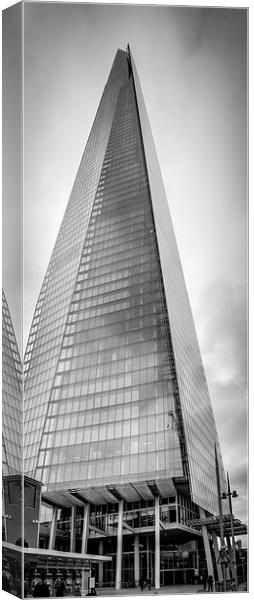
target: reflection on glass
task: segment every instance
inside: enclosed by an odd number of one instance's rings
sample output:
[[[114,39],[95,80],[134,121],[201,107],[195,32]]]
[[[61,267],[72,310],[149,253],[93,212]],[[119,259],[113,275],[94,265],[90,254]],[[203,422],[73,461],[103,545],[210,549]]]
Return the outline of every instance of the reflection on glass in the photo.
[[[149,179],[161,266],[172,342],[177,376],[177,393],[180,399],[180,409],[183,422],[183,430],[187,454],[187,472],[190,476],[192,499],[198,504],[204,507],[209,511],[216,513],[218,509],[216,478],[214,463],[214,446],[215,442],[218,449],[222,487],[225,487],[225,476],[213,411],[207,385],[194,324],[171,219],[158,161],[139,80],[134,62],[132,59],[135,87],[136,91]]]
[[[54,486],[56,481],[61,485],[93,485],[128,481],[130,476],[134,479],[182,475],[182,464],[177,430],[172,425],[172,414],[176,420],[173,389],[170,378],[174,375],[168,352],[169,339],[166,324],[166,315],[148,184],[132,80],[128,79],[120,88],[111,129],[84,244],[70,306],[39,455],[38,470],[44,483]],[[172,449],[170,468],[166,465],[165,452]]]

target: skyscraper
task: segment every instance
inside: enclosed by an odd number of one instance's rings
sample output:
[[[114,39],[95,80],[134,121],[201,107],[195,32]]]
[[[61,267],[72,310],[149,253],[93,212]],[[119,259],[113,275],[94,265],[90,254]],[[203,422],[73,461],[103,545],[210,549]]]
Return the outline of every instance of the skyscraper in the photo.
[[[88,542],[94,553],[102,553],[102,542],[104,538],[104,554],[115,554],[116,562],[99,573],[101,583],[121,585],[123,579],[153,578],[157,589],[160,584],[160,552],[168,552],[168,545],[182,546],[193,541],[198,547],[200,536],[189,524],[192,518],[217,513],[217,492],[213,450],[216,443],[219,458],[221,481],[224,488],[224,473],[214,418],[170,215],[136,68],[129,49],[125,52],[118,50],[91,130],[37,303],[25,356],[25,392],[24,415],[25,475],[43,483],[43,503],[70,510],[69,549],[85,551]],[[208,567],[213,567],[207,536],[205,550]],[[146,544],[146,557],[139,561],[139,551]],[[56,531],[51,537],[52,547],[58,547]],[[123,552],[131,556],[129,567],[123,560]],[[188,570],[193,571],[196,559],[191,558]],[[74,519],[82,523],[81,534]],[[51,520],[58,520],[56,510]]]

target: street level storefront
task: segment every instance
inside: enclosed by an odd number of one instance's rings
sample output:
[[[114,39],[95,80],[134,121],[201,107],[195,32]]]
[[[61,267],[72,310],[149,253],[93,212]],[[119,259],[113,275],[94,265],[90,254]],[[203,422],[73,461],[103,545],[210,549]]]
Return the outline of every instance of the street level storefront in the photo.
[[[201,581],[207,572],[218,582],[222,580],[222,572],[218,557],[218,539],[220,535],[219,521],[218,517],[203,513],[203,518],[199,517],[199,508],[191,500],[185,489],[171,488],[168,496],[158,494],[160,484],[155,486],[150,484],[150,490],[154,495],[149,497],[148,491],[142,488],[143,498],[134,494],[133,485],[97,490],[74,490],[43,493],[41,506],[39,544],[41,548],[53,547],[58,550],[81,552],[84,546],[90,554],[111,556],[111,562],[95,566],[96,585],[100,587],[137,587],[141,581],[145,581],[158,588],[164,585],[191,584]],[[247,527],[234,517],[234,535],[246,533]],[[225,536],[228,545],[231,534],[228,516],[224,514],[224,524]],[[229,566],[227,570],[227,580],[233,579]],[[113,501],[107,503],[106,496]]]
[[[127,587],[137,587],[144,581],[158,589],[164,585],[191,584],[201,580],[207,572],[211,574],[215,582],[223,581],[223,570],[219,558],[218,539],[220,535],[219,518],[205,511],[192,502],[187,483],[183,481],[161,480],[123,484],[116,486],[109,485],[100,488],[68,489],[47,489],[42,492],[40,482],[25,478],[25,501],[26,515],[24,531],[26,564],[29,563],[26,573],[30,583],[36,568],[43,568],[52,587],[59,568],[58,579],[68,577],[64,587],[73,587],[73,593],[77,594],[83,575],[82,589],[87,588],[86,560],[92,560],[94,567],[95,583],[97,587],[114,587],[118,590]],[[13,487],[19,490],[16,479],[4,478],[5,507],[3,523],[4,540],[17,549],[16,524],[19,528],[18,494],[11,494]],[[231,520],[224,514],[224,534],[230,551]],[[234,535],[246,533],[247,527],[234,517],[233,521]],[[224,576],[229,582],[232,578],[232,570],[229,565]]]
[[[57,594],[57,588],[62,584],[64,591],[64,595],[77,596],[89,591],[96,564],[106,563],[111,561],[111,557],[86,554],[83,555],[71,552],[63,552],[38,548],[24,548],[24,587],[25,593],[33,594],[36,584],[41,580],[45,581],[49,589],[50,596],[54,598]],[[17,580],[17,572],[21,572],[21,568],[17,569],[17,565],[21,565],[22,561],[22,548],[14,545],[7,542],[3,542],[3,570],[5,586],[2,588],[9,592],[14,593],[19,597],[22,597],[21,583],[19,576]]]
[[[157,588],[164,585],[191,584],[199,580],[199,573],[207,563],[207,557],[210,564],[215,561],[212,544],[204,547],[202,532],[186,523],[191,519],[196,519],[199,513],[198,507],[190,501],[190,496],[172,487],[167,489],[171,495],[158,495],[159,487],[151,484],[139,490],[140,494],[135,493],[134,486],[127,486],[115,489],[87,490],[69,490],[68,494],[59,490],[55,492],[45,492],[42,496],[39,542],[40,547],[45,549],[51,546],[58,550],[67,552],[73,550],[80,552],[85,545],[90,554],[111,556],[111,562],[95,565],[96,585],[100,587],[115,587],[119,588],[138,587],[142,581]],[[105,503],[106,497],[113,502]],[[120,494],[125,495],[125,501]]]

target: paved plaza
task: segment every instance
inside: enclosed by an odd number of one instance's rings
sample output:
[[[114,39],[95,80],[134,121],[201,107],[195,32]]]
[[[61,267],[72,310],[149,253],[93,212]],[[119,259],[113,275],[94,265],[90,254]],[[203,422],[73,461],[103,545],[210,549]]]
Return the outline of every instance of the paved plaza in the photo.
[[[145,589],[142,591],[138,588],[123,588],[120,590],[116,590],[113,588],[101,588],[96,590],[98,596],[145,596],[143,597],[150,596],[159,595],[164,596],[178,594],[194,594],[199,592],[203,592],[203,587],[199,584],[195,585],[177,585],[165,586],[161,587],[159,592],[155,593],[153,586],[151,590]]]

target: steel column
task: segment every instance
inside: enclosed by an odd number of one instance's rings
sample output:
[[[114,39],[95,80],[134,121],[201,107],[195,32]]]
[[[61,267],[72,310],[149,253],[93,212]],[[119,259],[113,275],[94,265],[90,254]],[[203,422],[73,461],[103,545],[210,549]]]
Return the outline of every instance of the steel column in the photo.
[[[147,580],[150,579],[150,554],[149,539],[149,535],[147,535],[146,540],[146,549],[147,567]]]
[[[75,552],[76,534],[75,528],[76,514],[76,508],[77,507],[73,506],[71,508],[71,520],[70,539],[70,552]]]
[[[140,578],[140,572],[139,545],[139,535],[135,535],[134,538],[134,573],[135,587],[137,587],[139,586]]]
[[[215,531],[212,531],[212,536],[214,549],[216,561],[218,577],[218,579],[221,583],[223,580],[223,575],[220,562],[219,564],[218,562],[219,556],[219,551],[217,535]]]
[[[52,521],[50,530],[49,545],[49,549],[54,550],[55,545],[56,533],[57,517],[57,513],[58,509],[55,505],[53,509]]]
[[[206,525],[202,525],[202,531],[204,546],[206,559],[208,575],[212,575],[214,579],[214,572],[211,554],[210,544],[209,541],[207,527]],[[205,519],[205,512],[203,508],[199,507],[200,515],[200,519]]]
[[[121,582],[122,560],[122,555],[123,521],[123,500],[120,500],[118,507],[118,520],[117,541],[117,545],[116,568],[116,579],[115,586],[116,590],[120,590],[121,588]]]
[[[98,574],[99,582],[99,586],[102,587],[103,585],[103,562],[99,563]],[[99,555],[103,555],[103,540],[100,540],[99,543]]]
[[[159,591],[160,589],[160,505],[159,500],[160,500],[159,496],[156,496],[155,499],[155,592]]]
[[[233,572],[233,576],[235,580],[235,584],[236,590],[236,592],[238,588],[237,573],[236,552],[235,544],[234,529],[233,517],[232,504],[232,496],[233,494],[237,495],[236,492],[231,493],[229,478],[228,472],[227,474],[227,481],[228,489],[227,493],[229,501],[230,520],[231,526],[232,546],[232,556]]]
[[[86,504],[84,507],[83,523],[82,536],[81,553],[86,555],[87,551],[87,545],[89,530],[90,507],[90,504]]]

